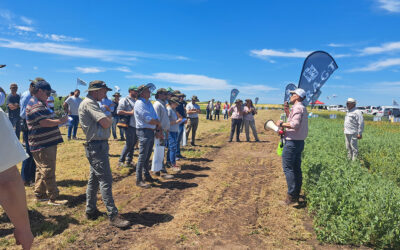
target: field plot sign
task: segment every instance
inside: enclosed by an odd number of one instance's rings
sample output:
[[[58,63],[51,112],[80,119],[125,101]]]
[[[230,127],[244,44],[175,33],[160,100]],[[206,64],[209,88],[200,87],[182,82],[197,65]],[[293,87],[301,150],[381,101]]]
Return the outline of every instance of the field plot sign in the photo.
[[[330,114],[330,119],[336,119],[337,117],[337,115],[335,114]]]
[[[381,119],[383,118],[374,116],[373,119],[374,122],[377,122],[383,120]]]

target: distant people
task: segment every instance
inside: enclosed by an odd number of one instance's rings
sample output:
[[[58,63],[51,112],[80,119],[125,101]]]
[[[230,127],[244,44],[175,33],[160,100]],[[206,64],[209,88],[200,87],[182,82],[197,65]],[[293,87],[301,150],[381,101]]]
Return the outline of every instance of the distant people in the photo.
[[[228,120],[229,118],[229,112],[230,106],[226,100],[225,103],[223,107],[224,113],[224,119]]]
[[[253,133],[254,138],[256,142],[259,142],[259,139],[257,134],[255,122],[254,117],[254,115],[258,113],[257,112],[256,108],[254,107],[251,99],[246,99],[245,102],[244,113],[243,120],[245,128],[246,140],[248,143],[250,140],[249,132],[249,127],[250,127]]]
[[[302,185],[301,156],[304,146],[304,141],[308,134],[308,116],[306,107],[301,103],[306,97],[306,93],[303,89],[299,88],[291,92],[290,103],[293,104],[291,113],[289,110],[289,105],[286,101],[284,108],[286,114],[288,118],[286,123],[279,121],[275,125],[286,129],[285,136],[285,143],[282,154],[282,160],[283,170],[285,174],[288,188],[285,204],[288,205],[298,202],[299,197]]]
[[[231,115],[231,130],[230,135],[229,142],[232,142],[235,131],[236,129],[236,141],[239,142],[240,142],[240,134],[241,126],[243,119],[243,111],[244,109],[242,105],[242,101],[239,99],[238,98],[235,102],[235,105],[232,105],[229,110],[229,112]]]
[[[346,105],[348,110],[345,117],[344,126],[344,131],[346,142],[346,146],[348,154],[347,155],[348,159],[355,161],[358,157],[358,139],[362,139],[362,135],[364,128],[364,122],[363,115],[361,110],[356,109],[356,100],[352,98],[348,98]]]
[[[178,137],[179,125],[182,122],[183,118],[181,117],[178,118],[177,111],[176,113],[176,108],[179,104],[179,100],[176,96],[170,99],[168,106],[167,104],[168,120],[170,124],[170,130],[168,136],[168,146],[169,144],[168,151],[168,157],[170,161],[171,167],[172,165],[172,170],[176,172],[180,172],[181,168],[177,166],[176,162],[177,152]]]
[[[217,101],[217,102],[214,107],[214,120],[217,120],[217,116],[219,121],[220,118],[219,115],[220,117],[221,103],[222,102]]]
[[[168,115],[166,106],[167,104],[167,98],[171,95],[169,91],[168,92],[165,88],[161,88],[159,89],[158,89],[155,96],[156,100],[153,105],[155,111],[161,123],[161,128],[163,132],[164,136],[164,141],[167,141],[169,137],[170,123],[170,121]],[[161,170],[161,171],[154,173],[158,176],[160,176],[164,179],[170,179],[174,178],[174,176],[167,173],[165,166],[164,164]],[[170,164],[170,161],[168,153],[167,156],[167,164]],[[168,152],[169,150],[169,140],[168,142]]]
[[[68,140],[71,140],[71,133],[72,135],[72,139],[77,139],[76,134],[77,136],[77,132],[79,121],[78,110],[79,106],[82,101],[83,100],[79,97],[80,93],[80,89],[76,89],[73,93],[73,95],[67,98],[65,101],[63,105],[65,113],[67,113],[72,120],[71,119],[70,124],[68,127]]]
[[[186,95],[179,92],[174,95],[179,99],[179,103],[175,110],[176,110],[178,116],[182,118],[182,119],[187,118],[186,109],[187,102],[185,100]],[[177,160],[186,158],[183,156],[182,156],[180,148],[180,142],[182,141],[183,135],[185,128],[185,124],[188,122],[183,122],[178,125],[178,130],[177,149]]]
[[[106,95],[100,102],[100,107],[107,116],[111,118],[112,116],[112,112],[114,111],[115,105]]]
[[[117,113],[120,117],[120,123],[124,123],[124,127],[120,127],[124,132],[126,139],[125,145],[121,153],[119,160],[119,166],[122,166],[132,168],[134,167],[133,163],[134,147],[138,139],[137,134],[136,126],[136,122],[134,114],[134,109],[136,101],[137,95],[137,86],[132,86],[128,88],[129,94],[124,98],[119,101],[119,104],[117,109]]]
[[[118,214],[118,210],[115,205],[112,193],[112,175],[109,160],[109,149],[108,140],[110,136],[110,128],[112,124],[111,118],[106,115],[101,109],[98,102],[102,100],[111,89],[106,86],[105,82],[98,80],[90,82],[88,90],[88,94],[79,107],[79,115],[81,126],[86,138],[86,142],[84,145],[87,157],[90,164],[90,172],[86,194],[86,217],[90,220],[96,220],[101,214],[97,208],[97,194],[99,189],[106,207],[108,216],[110,220],[110,225],[120,228],[125,228],[129,226],[130,222],[124,219]]]
[[[112,113],[112,122],[113,120],[112,127],[112,132],[114,140],[117,140],[117,134],[116,132],[117,128],[117,124],[119,120],[119,116],[117,113],[119,103],[120,99],[121,96],[119,92],[115,92],[113,96],[114,97],[113,101],[114,105],[114,110]],[[120,140],[123,141],[125,140],[124,131],[122,128],[119,128],[120,134]]]
[[[11,123],[15,130],[16,135],[19,140],[20,136],[20,96],[21,95],[17,94],[18,86],[16,83],[12,83],[10,86],[11,93],[8,95],[6,101],[9,119]]]
[[[210,119],[211,111],[211,101],[208,101],[206,108],[206,119],[209,120]],[[212,121],[212,116],[211,119]]]
[[[56,167],[57,145],[63,142],[60,131],[58,126],[68,121],[67,115],[59,119],[52,119],[53,113],[49,110],[45,104],[52,91],[50,84],[42,78],[36,78],[34,88],[32,92],[33,96],[28,103],[26,109],[26,120],[28,128],[28,139],[31,152],[36,164],[36,176],[34,193],[38,202],[47,201],[49,205],[63,205],[68,202],[65,200],[58,200],[59,192],[56,182],[56,175],[55,177]]]
[[[48,108],[52,110],[54,113],[55,108],[55,104],[54,104],[55,102],[54,97],[51,95],[50,95],[47,100],[47,104],[46,102]]]
[[[23,161],[21,171],[21,175],[25,186],[28,186],[35,182],[36,164],[31,153],[29,144],[28,139],[28,129],[26,119],[26,108],[28,103],[32,97],[35,84],[33,80],[30,84],[29,90],[25,91],[21,96],[20,105],[21,110],[20,112],[20,116],[22,120],[21,123],[21,129],[23,133],[23,138],[25,145],[25,150],[29,157]]]
[[[200,106],[195,102],[199,102],[199,100],[196,95],[192,96],[191,103],[190,103],[186,105],[186,109],[188,120],[186,131],[186,135],[189,139],[189,135],[192,130],[191,146],[196,146],[195,142],[196,138],[196,132],[198,127],[199,121],[198,114],[200,114]]]
[[[150,168],[149,161],[152,151],[154,144],[154,139],[156,135],[158,139],[162,137],[161,123],[156,113],[150,100],[151,93],[148,85],[141,85],[138,89],[138,95],[139,97],[135,104],[134,114],[136,122],[137,135],[139,140],[139,156],[136,168],[136,186],[143,188],[150,188],[151,185],[143,181],[143,173],[144,175],[144,180],[148,182],[153,182],[154,180],[151,176],[149,170]]]

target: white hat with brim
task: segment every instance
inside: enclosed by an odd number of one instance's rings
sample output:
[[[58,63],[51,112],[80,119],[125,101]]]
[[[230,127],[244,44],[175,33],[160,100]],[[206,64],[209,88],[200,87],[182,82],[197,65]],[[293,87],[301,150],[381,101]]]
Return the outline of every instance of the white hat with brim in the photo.
[[[348,98],[347,101],[347,103],[356,103],[356,100],[352,98]]]
[[[290,91],[291,94],[296,94],[302,98],[305,98],[306,97],[306,93],[303,89],[299,88],[295,89],[297,90]]]

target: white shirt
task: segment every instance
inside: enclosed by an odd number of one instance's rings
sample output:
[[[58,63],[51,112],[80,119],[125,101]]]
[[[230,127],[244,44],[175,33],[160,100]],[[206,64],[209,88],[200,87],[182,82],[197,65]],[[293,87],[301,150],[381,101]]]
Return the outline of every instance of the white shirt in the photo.
[[[195,104],[194,105],[191,101],[190,103],[186,105],[186,110],[189,111],[193,109],[197,109],[200,110],[200,109],[199,105]],[[186,115],[190,118],[198,118],[198,114],[196,113],[192,114],[188,114]]]
[[[69,96],[66,101],[64,102],[68,104],[68,108],[70,113],[70,115],[79,115],[78,112],[79,106],[82,101],[83,100],[79,97],[77,98],[74,96]]]
[[[344,124],[344,133],[347,134],[357,134],[362,135],[362,134],[364,127],[364,121],[363,117],[362,112],[354,107],[353,109],[349,110],[346,114]]]

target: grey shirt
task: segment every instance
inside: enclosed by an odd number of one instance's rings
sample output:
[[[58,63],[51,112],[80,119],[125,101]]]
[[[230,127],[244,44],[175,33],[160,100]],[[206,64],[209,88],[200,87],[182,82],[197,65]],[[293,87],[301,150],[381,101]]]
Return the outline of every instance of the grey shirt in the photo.
[[[81,125],[83,131],[86,136],[87,142],[99,140],[107,140],[110,136],[110,128],[104,129],[99,123],[100,120],[108,116],[104,113],[101,109],[97,101],[92,98],[89,94],[81,103],[78,110],[79,116],[79,121]]]
[[[78,115],[78,111],[80,104],[82,101],[83,100],[79,97],[71,96],[64,101],[68,104],[68,107],[70,115]]]
[[[166,106],[166,102],[161,100],[158,100],[158,99],[154,102],[153,106],[156,113],[160,120],[161,124],[163,130],[166,131],[170,130],[170,123],[167,112]]]
[[[134,110],[135,102],[135,100],[131,97],[129,95],[126,97],[121,99],[119,102],[117,109],[117,113],[118,115],[118,111],[126,111],[128,112]],[[129,126],[132,127],[136,127],[136,123],[134,115],[134,113],[130,118]]]
[[[173,121],[176,122],[177,119],[178,121],[178,117],[175,110],[174,111],[171,107],[167,107],[167,111],[169,120],[168,119],[169,123]],[[178,132],[179,128],[179,124],[172,124],[174,125],[170,125],[170,130],[168,131],[173,132]]]

